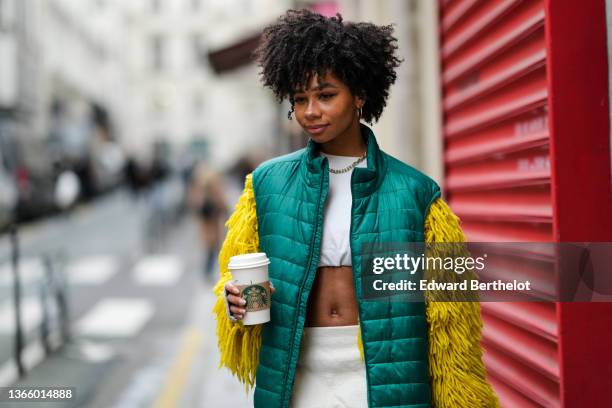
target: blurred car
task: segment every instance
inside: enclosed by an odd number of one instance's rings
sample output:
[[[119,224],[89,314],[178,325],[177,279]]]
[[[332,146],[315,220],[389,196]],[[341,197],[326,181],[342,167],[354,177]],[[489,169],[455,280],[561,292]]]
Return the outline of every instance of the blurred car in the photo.
[[[121,183],[126,159],[121,147],[115,141],[100,140],[96,137],[85,140],[84,145],[77,147],[73,139],[55,134],[50,139],[51,151],[56,163],[61,163],[64,169],[71,170],[79,177],[83,190],[83,197],[90,198],[110,190]]]
[[[62,120],[52,115],[52,123],[48,138],[48,144],[49,150],[54,162],[61,163],[63,168],[72,170],[78,175],[87,192],[89,192],[88,187],[88,181],[90,177],[89,160],[89,137],[90,133],[89,128],[86,123],[75,121]],[[55,110],[60,110],[56,106]]]
[[[125,156],[119,144],[114,140],[109,116],[104,108],[96,104],[87,105],[56,100],[53,105],[51,115],[51,124],[48,135],[50,150],[56,161],[61,163],[63,169],[72,171],[79,176],[84,198],[91,198],[112,189],[121,183],[125,164]]]
[[[17,192],[17,200],[16,215],[19,220],[31,219],[55,211],[57,207],[55,201],[55,187],[57,176],[57,167],[50,155],[47,144],[43,140],[31,135],[22,135],[18,137],[15,133],[9,134],[2,134],[1,147],[5,168],[16,184]]]

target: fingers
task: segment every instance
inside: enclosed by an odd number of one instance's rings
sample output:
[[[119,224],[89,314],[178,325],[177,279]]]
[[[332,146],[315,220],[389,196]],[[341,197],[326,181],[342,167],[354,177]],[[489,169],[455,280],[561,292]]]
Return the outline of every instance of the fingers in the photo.
[[[230,306],[230,310],[233,316],[239,319],[243,318],[246,311],[245,309],[235,306]]]
[[[226,293],[226,297],[229,305],[230,312],[234,318],[238,319],[242,319],[246,311],[244,308],[240,307],[246,305],[246,300],[238,296],[240,292],[238,288],[230,282],[227,282],[225,286]]]
[[[232,295],[231,294],[227,296],[228,301],[231,305],[242,306],[246,305],[246,300],[238,296]]]
[[[227,282],[225,286],[225,290],[230,293],[237,295],[240,293],[239,289],[231,282]]]

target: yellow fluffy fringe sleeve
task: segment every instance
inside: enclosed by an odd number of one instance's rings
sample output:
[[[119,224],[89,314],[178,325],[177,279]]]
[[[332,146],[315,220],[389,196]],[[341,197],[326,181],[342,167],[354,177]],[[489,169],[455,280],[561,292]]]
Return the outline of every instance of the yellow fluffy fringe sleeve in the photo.
[[[431,381],[433,406],[437,408],[474,407],[499,407],[498,398],[486,380],[486,371],[482,359],[481,337],[482,323],[480,311],[480,303],[476,301],[433,301],[435,294],[426,294],[426,314],[429,327],[429,368]],[[457,217],[442,198],[437,198],[431,205],[425,221],[425,243],[461,243],[466,241]],[[426,245],[426,257],[449,256],[440,254],[449,250],[447,245],[443,249],[435,245]],[[464,257],[467,250],[464,245],[458,244],[450,250],[464,251]],[[429,280],[441,271],[427,271]]]
[[[259,242],[255,201],[252,182],[252,177],[250,173],[246,178],[244,189],[236,205],[233,213],[225,224],[228,229],[227,234],[219,254],[220,278],[213,290],[217,298],[213,311],[217,321],[217,336],[220,359],[219,368],[224,366],[230,369],[232,373],[240,382],[244,383],[247,392],[254,386],[256,369],[259,362],[259,352],[261,345],[261,335],[262,325],[244,326],[241,321],[233,322],[228,318],[224,292],[224,287],[227,282],[233,279],[228,268],[229,260],[231,256],[259,251]]]

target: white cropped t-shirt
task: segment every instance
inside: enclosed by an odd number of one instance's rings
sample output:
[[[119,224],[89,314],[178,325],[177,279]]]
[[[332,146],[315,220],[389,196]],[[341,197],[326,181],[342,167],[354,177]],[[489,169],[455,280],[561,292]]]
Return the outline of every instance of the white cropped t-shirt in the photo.
[[[324,215],[320,257],[318,266],[352,266],[351,253],[349,241],[350,232],[352,194],[350,186],[352,170],[341,174],[329,173],[329,189],[324,208]],[[359,157],[340,156],[321,153],[320,154],[328,159],[329,167],[333,169],[342,169],[356,161]],[[356,166],[357,167],[367,167],[367,158]]]

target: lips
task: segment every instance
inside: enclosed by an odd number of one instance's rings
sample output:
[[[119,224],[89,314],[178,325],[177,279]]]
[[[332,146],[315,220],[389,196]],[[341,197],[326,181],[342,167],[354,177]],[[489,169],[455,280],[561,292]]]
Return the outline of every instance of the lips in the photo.
[[[307,126],[306,129],[309,133],[314,134],[319,134],[323,132],[329,125],[315,125],[311,126]]]

